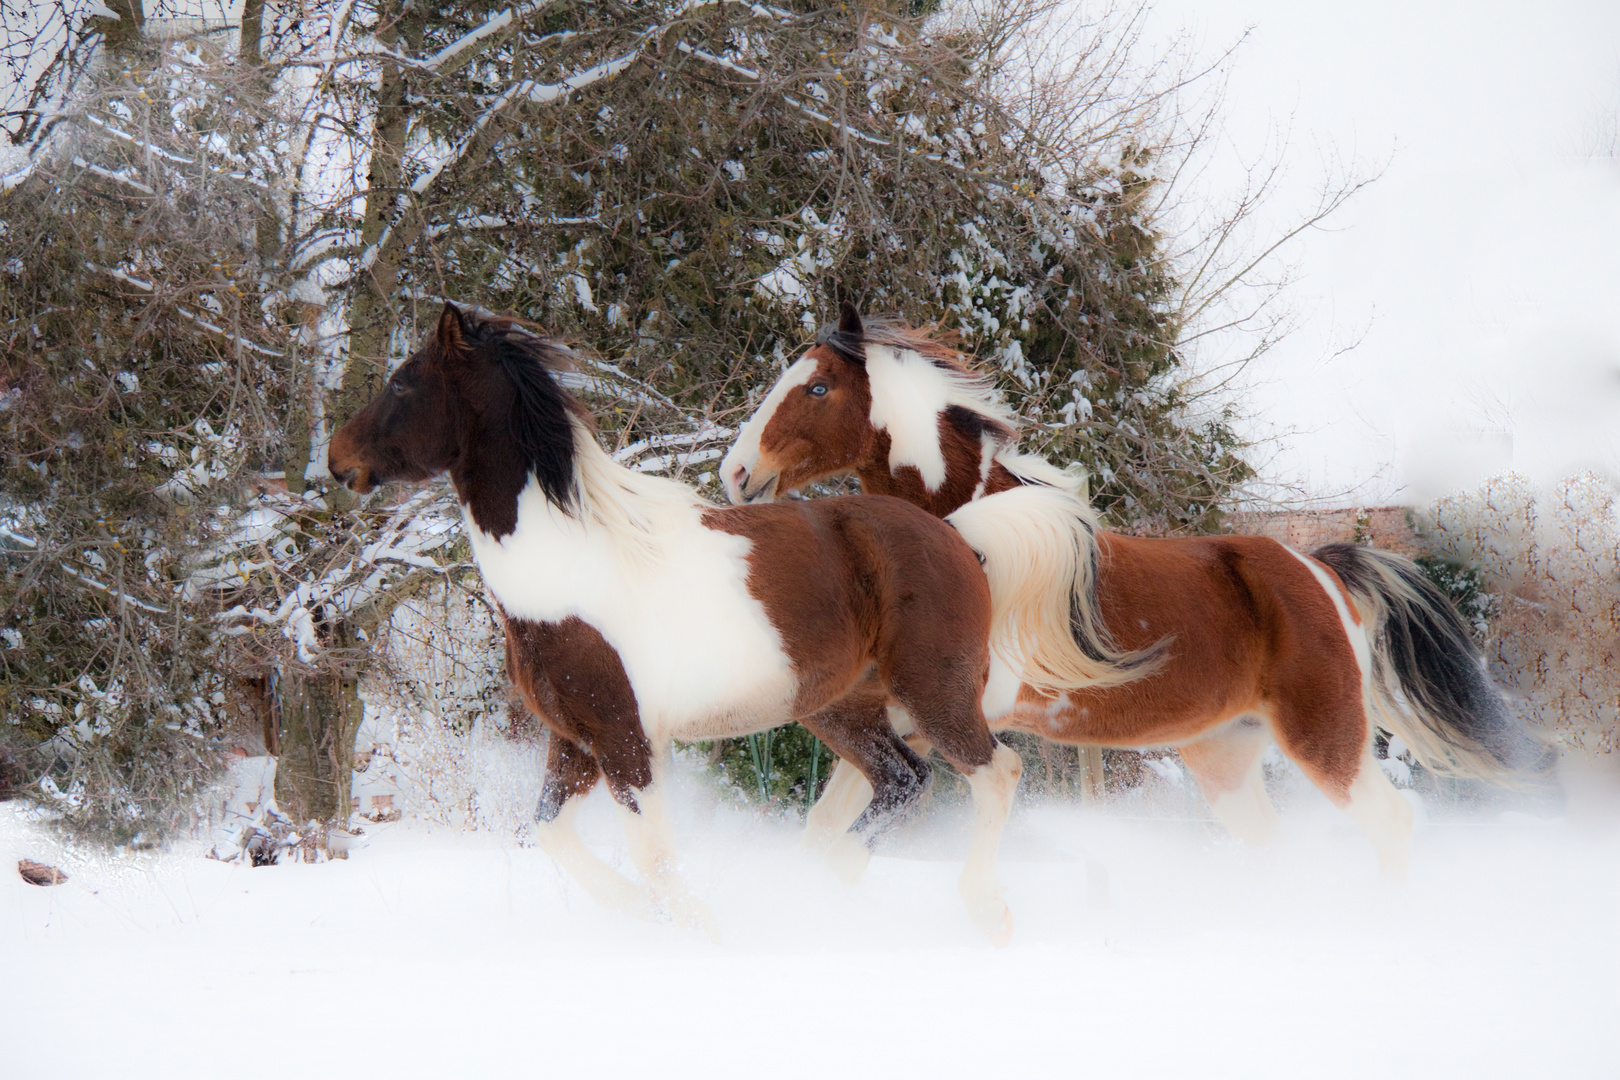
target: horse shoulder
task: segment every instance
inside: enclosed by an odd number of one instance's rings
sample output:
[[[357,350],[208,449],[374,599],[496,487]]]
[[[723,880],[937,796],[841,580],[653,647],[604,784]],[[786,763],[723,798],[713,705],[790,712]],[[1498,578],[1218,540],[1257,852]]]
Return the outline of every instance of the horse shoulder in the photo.
[[[553,622],[505,617],[508,673],[530,710],[555,731],[586,749],[597,760],[614,764],[614,780],[640,788],[651,782],[648,761],[648,740],[641,721],[637,698],[620,654],[595,627],[576,616]]]

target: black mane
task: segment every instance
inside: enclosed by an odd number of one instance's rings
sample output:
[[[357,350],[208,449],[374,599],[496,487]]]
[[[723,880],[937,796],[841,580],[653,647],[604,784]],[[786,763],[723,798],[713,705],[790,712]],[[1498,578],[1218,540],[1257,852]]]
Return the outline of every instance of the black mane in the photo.
[[[569,350],[505,319],[482,317],[467,313],[465,319],[467,345],[481,350],[505,376],[513,391],[508,419],[509,431],[528,473],[532,471],[548,500],[566,513],[573,513],[579,501],[575,483],[575,422],[589,422],[583,408],[561,384],[554,373],[571,369]]]

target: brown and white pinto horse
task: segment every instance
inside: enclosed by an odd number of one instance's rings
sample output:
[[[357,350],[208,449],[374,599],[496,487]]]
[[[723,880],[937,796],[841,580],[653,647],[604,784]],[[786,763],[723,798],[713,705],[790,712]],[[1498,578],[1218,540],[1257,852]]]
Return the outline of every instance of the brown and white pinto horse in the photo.
[[[1243,536],[1155,539],[1101,532],[1071,476],[1016,450],[1013,418],[963,356],[938,339],[891,321],[864,322],[847,304],[840,321],[787,370],[743,428],[720,470],[732,501],[752,505],[824,477],[854,472],[864,492],[895,495],[947,519],[977,548],[1014,529],[1050,544],[1072,536],[1080,547],[1074,564],[1038,587],[1072,596],[1076,639],[1101,674],[1031,662],[1015,622],[995,650],[1019,675],[1003,680],[994,664],[985,706],[993,728],[1025,730],[1059,742],[1120,747],[1177,747],[1218,817],[1245,841],[1265,842],[1276,824],[1259,765],[1268,736],[1368,835],[1386,872],[1403,875],[1409,859],[1412,811],[1378,767],[1372,751],[1373,721],[1400,736],[1429,769],[1498,779],[1549,763],[1547,752],[1505,709],[1457,612],[1408,559],[1354,545],[1329,545],[1308,558],[1270,539]],[[836,771],[816,827],[833,830],[862,805],[859,778]],[[1050,496],[1014,512],[993,505],[1018,489]],[[998,561],[986,559],[995,592]]]
[[[960,887],[976,925],[999,942],[1011,931],[994,873],[994,857],[1019,775],[1018,757],[990,735],[980,704],[987,676],[993,609],[1029,617],[993,595],[973,551],[953,529],[901,499],[866,497],[727,509],[712,507],[683,485],[618,466],[597,444],[589,417],[556,379],[568,352],[502,319],[468,315],[447,304],[435,335],[395,372],[381,393],[333,437],[328,467],[358,493],[390,480],[422,481],[447,470],[461,499],[473,552],[505,621],[509,676],[553,733],[538,820],[540,843],[604,904],[646,910],[648,897],[584,849],[570,824],[580,797],[604,778],[621,811],[632,858],[654,903],[679,920],[712,930],[712,920],[676,876],[660,779],[669,767],[671,741],[739,735],[798,720],[827,743],[874,787],[877,796],[833,847],[858,873],[869,839],[923,793],[929,766],[894,734],[885,710],[893,702],[969,781],[977,808],[975,833]],[[995,556],[1018,563],[1020,539]]]

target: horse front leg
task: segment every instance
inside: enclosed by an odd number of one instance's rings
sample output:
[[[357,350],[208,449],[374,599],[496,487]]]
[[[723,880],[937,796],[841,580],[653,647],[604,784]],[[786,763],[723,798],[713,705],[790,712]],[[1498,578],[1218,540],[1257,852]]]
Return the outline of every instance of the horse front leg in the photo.
[[[630,855],[655,903],[677,923],[697,930],[712,942],[720,943],[719,925],[710,909],[691,892],[678,870],[666,793],[668,774],[673,763],[668,740],[648,751],[645,774],[641,768],[617,768],[611,754],[602,764],[625,831]],[[638,786],[627,779],[630,775],[648,775],[651,779]]]
[[[538,846],[572,876],[595,902],[606,908],[649,919],[655,912],[646,892],[601,861],[583,845],[574,824],[583,797],[595,787],[602,775],[596,760],[573,741],[553,730],[550,735],[545,780],[536,813],[534,834]]]

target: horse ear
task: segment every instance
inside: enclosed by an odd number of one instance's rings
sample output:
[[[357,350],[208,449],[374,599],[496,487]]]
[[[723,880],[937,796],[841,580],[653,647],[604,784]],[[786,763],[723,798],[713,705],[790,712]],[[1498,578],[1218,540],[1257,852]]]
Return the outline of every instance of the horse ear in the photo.
[[[840,320],[838,329],[840,333],[858,338],[864,334],[864,325],[857,309],[849,301],[844,301],[841,306]]]
[[[461,310],[454,304],[446,302],[442,311],[437,330],[438,343],[442,351],[448,353],[460,351],[466,343],[466,323]]]

